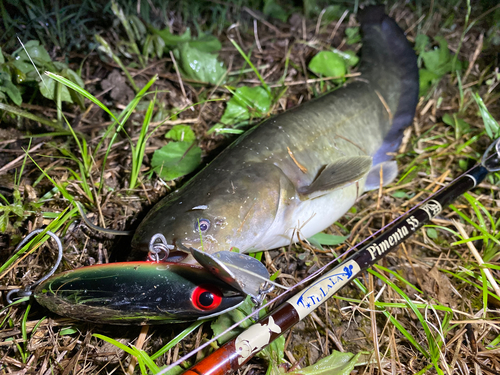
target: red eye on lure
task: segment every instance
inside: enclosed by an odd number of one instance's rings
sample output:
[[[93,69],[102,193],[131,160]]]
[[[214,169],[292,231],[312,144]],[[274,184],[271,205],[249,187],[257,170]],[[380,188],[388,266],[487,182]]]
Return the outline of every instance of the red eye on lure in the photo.
[[[210,311],[218,307],[222,302],[223,297],[220,292],[220,290],[209,285],[202,285],[195,288],[192,294],[192,302],[195,307],[203,311]]]

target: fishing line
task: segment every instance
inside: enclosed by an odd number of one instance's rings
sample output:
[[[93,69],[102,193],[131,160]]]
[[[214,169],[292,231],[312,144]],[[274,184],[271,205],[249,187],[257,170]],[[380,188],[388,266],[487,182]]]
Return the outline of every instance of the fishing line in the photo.
[[[30,60],[30,61],[35,69],[41,80],[46,89],[49,90],[42,76],[38,70],[36,66],[28,52],[25,46],[21,40],[19,36],[17,36],[17,38],[23,49]]]
[[[166,374],[170,370],[179,365],[223,336],[228,333],[253,316],[257,316],[259,312],[278,300],[282,299],[302,285],[308,282],[320,274],[339,260],[347,255],[364,243],[372,239],[380,233],[395,223],[421,206],[441,192],[448,186],[454,183],[461,178],[467,175],[475,180],[469,173],[480,164],[489,170],[487,171],[494,172],[500,170],[500,168],[492,168],[486,164],[490,159],[495,158],[500,159],[500,143],[498,139],[494,143],[488,147],[480,162],[454,179],[449,183],[438,190],[419,203],[403,213],[387,224],[357,244],[352,246],[336,258],[329,262],[307,277],[293,286],[289,289],[271,300],[267,303],[253,311],[253,313],[234,324],[221,333],[171,364],[157,374],[158,375]],[[486,155],[493,150],[497,151],[489,156]]]

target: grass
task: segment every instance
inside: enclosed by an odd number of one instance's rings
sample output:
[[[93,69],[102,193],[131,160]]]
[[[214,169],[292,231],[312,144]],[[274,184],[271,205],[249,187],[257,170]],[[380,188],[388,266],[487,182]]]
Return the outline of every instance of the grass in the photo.
[[[147,171],[153,151],[166,143],[163,134],[177,124],[190,125],[205,156],[227,141],[224,134],[207,132],[220,121],[225,108],[220,101],[232,98],[239,87],[261,85],[269,93],[275,82],[270,113],[278,113],[322,91],[325,84],[308,72],[306,64],[318,50],[325,50],[336,23],[321,27],[316,35],[317,18],[310,18],[293,29],[271,19],[280,34],[258,19],[259,52],[252,22],[235,29],[234,39],[224,39],[220,58],[231,68],[221,86],[179,79],[171,62],[145,58],[138,32],[129,27],[136,4],[121,2],[116,32],[100,31],[101,47],[107,41],[109,61],[103,63],[96,51],[89,51],[84,63],[76,57],[69,63],[81,68],[86,83],[86,90],[55,74],[47,75],[85,97],[85,109],[67,105],[59,106],[39,99],[35,91],[23,109],[0,103],[9,136],[24,147],[45,142],[37,153],[24,153],[17,144],[0,141],[0,157],[10,161],[9,155],[25,155],[16,173],[0,174],[0,184],[12,187],[0,191],[2,208],[18,203],[22,216],[9,215],[5,232],[0,235],[0,243],[6,249],[1,256],[0,277],[4,286],[25,286],[39,277],[52,261],[44,250],[47,237],[41,234],[14,255],[13,248],[26,231],[43,226],[65,238],[64,270],[108,260],[114,247],[123,252],[123,246],[74,224],[79,213],[69,205],[75,200],[90,203],[104,225],[114,229],[133,229],[140,212],[178,185],[179,181],[163,181]],[[499,283],[500,219],[495,201],[499,174],[491,174],[488,180],[462,198],[398,250],[372,269],[373,283],[363,276],[316,312],[326,327],[322,328],[307,320],[285,335],[285,358],[293,365],[304,367],[335,351],[371,352],[358,370],[379,374],[381,369],[403,373],[454,373],[477,365],[497,373],[494,350],[499,348],[498,311],[500,300],[487,276],[488,269]],[[423,31],[432,39],[441,34],[458,56],[451,58],[455,68],[458,60],[466,61],[462,71],[451,70],[433,84],[420,103],[411,136],[399,155],[400,179],[384,189],[380,200],[375,192],[366,194],[330,232],[336,235],[350,235],[349,241],[361,240],[405,210],[403,203],[419,194],[423,198],[467,169],[480,155],[492,138],[498,136],[498,79],[491,61],[481,60],[493,46],[484,42],[484,54],[474,57],[480,34],[489,29],[481,10],[468,2],[448,28],[440,21],[460,6],[452,2],[430,9],[421,1],[415,10],[396,4],[391,8],[411,39]],[[211,329],[204,323],[150,328],[148,339],[139,347],[133,346],[139,329],[92,326],[50,315],[38,305],[15,303],[0,310],[0,331],[5,344],[0,345],[1,370],[63,373],[65,368],[74,373],[129,373],[127,360],[120,356],[104,355],[112,351],[105,342],[138,359],[136,373],[153,373],[211,338]],[[306,277],[311,267],[328,262],[333,254],[295,247],[262,256],[272,274],[280,270],[279,282],[292,284]],[[182,34],[189,25],[194,33],[223,30],[228,18],[247,3],[224,7],[215,1],[213,15],[207,16],[206,3],[192,8],[192,18],[187,19],[188,9],[173,7],[170,20],[174,35]],[[55,44],[55,35],[70,44],[77,41],[63,21],[76,18],[77,8],[59,6],[65,11],[46,14],[54,20],[48,29],[34,25],[29,29],[47,44]],[[112,99],[97,84],[114,68],[123,73],[135,92],[130,100]],[[344,28],[356,26],[348,16],[335,34],[334,47],[345,47]],[[471,325],[477,341],[477,348],[465,343],[465,322]],[[149,15],[154,11],[166,14],[166,5],[148,3]],[[468,251],[472,242],[485,264],[480,264]],[[266,373],[268,364],[252,361],[256,373]],[[451,219],[463,224],[467,237],[460,234]],[[345,245],[330,248],[340,254]],[[443,119],[447,112],[453,120],[449,124]],[[13,29],[15,24],[11,16],[6,22]],[[65,54],[57,51],[53,61]],[[470,73],[463,74],[472,60]]]

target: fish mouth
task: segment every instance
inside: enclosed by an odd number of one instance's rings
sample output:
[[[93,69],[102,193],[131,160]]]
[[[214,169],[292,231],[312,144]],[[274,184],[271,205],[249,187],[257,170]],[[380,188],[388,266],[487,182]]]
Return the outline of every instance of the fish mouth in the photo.
[[[183,242],[179,240],[174,239],[173,241],[174,249],[170,253],[166,261],[173,261],[177,262],[178,261],[183,263],[192,265],[201,266],[193,256],[190,249],[192,248],[200,251],[204,251],[198,248],[198,246],[194,246],[194,244],[187,242]],[[170,260],[172,259],[180,259],[178,260]]]
[[[173,245],[175,250],[190,253],[190,248],[193,247],[191,243],[185,243],[180,240],[176,239],[173,239]]]

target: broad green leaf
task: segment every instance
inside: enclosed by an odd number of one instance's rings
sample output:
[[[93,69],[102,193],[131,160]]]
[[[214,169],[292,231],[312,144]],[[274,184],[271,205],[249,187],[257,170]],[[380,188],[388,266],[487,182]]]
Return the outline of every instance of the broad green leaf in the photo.
[[[428,36],[424,34],[417,34],[416,38],[415,39],[415,45],[414,49],[416,50],[419,55],[423,52],[424,52],[430,41]]]
[[[67,78],[82,88],[86,87],[85,86],[84,82],[80,76],[74,71],[72,69],[66,68],[61,73],[61,75]]]
[[[427,236],[432,239],[437,239],[438,237],[438,231],[437,233],[436,229],[432,228],[427,228]]]
[[[336,49],[332,51],[340,56],[341,56],[350,67],[353,67],[357,65],[359,61],[359,58],[356,53],[352,50],[341,51]]]
[[[321,232],[316,234],[309,238],[308,239],[311,243],[316,242],[322,245],[333,246],[338,245],[345,242],[345,240],[350,237],[348,236],[343,236],[333,235]]]
[[[182,74],[186,77],[196,80],[217,85],[227,70],[223,67],[223,63],[217,60],[217,56],[213,54],[201,51],[190,46],[190,43],[182,43],[176,51],[176,58],[178,58]]]
[[[76,85],[77,85],[83,89],[84,89],[84,82],[76,72],[68,68],[67,68],[63,70],[62,69],[61,75],[67,78]],[[82,109],[85,108],[85,104],[84,99],[82,95],[76,91],[72,90],[69,90],[72,100],[74,100]]]
[[[12,83],[10,79],[10,75],[4,71],[0,71],[0,91],[5,92],[9,97],[16,105],[20,106],[22,102],[22,98],[21,93],[17,86]]]
[[[10,207],[10,211],[20,217],[23,217],[24,213],[24,209],[20,202],[16,203],[14,203],[9,206]]]
[[[491,139],[497,139],[500,135],[500,126],[493,117],[488,110],[481,97],[477,92],[474,98],[479,108],[485,127],[486,132]]]
[[[24,46],[15,51],[12,56],[17,60],[30,61],[30,57],[36,64],[44,65],[44,63],[51,63],[51,59],[48,53],[43,46],[40,45],[39,41],[35,40],[27,42]]]
[[[361,354],[360,352],[356,355],[350,353],[346,353],[335,351],[330,355],[322,359],[315,364],[299,370],[295,370],[287,373],[293,375],[349,375],[353,370]]]
[[[71,327],[67,328],[64,328],[59,331],[59,334],[60,336],[71,335],[78,332],[79,331],[75,328]]]
[[[338,54],[331,51],[321,51],[313,57],[309,64],[309,69],[315,73],[321,76],[328,77],[340,77],[344,76],[347,72],[346,63],[344,59]]]
[[[38,83],[40,90],[41,94],[48,99],[55,100],[56,96],[56,91],[59,87],[61,90],[61,100],[66,102],[73,103],[71,96],[67,87],[63,84],[58,85],[58,83],[50,77],[46,76]]]
[[[35,69],[30,61],[20,60],[22,59],[17,59],[12,62],[12,63],[16,69],[23,73],[25,75],[29,73],[34,71]],[[17,81],[20,83],[21,83],[19,80]]]
[[[263,358],[268,361],[271,365],[274,372],[277,373],[279,370],[279,365],[284,362],[285,337],[281,336],[271,342],[271,344],[256,354],[258,357]]]
[[[419,93],[421,96],[426,94],[427,92],[430,88],[433,83],[438,82],[436,81],[440,79],[440,76],[435,73],[430,71],[426,69],[420,69],[419,72]]]
[[[249,316],[252,312],[253,305],[251,301],[250,297],[247,297],[242,305],[237,308],[230,311],[220,316],[215,320],[211,323],[211,327],[215,336],[217,336],[234,324]],[[220,345],[228,341],[240,333],[247,328],[252,324],[252,320],[247,320],[239,326],[227,333],[217,340]]]
[[[233,97],[228,102],[224,113],[220,121],[223,125],[228,125],[247,120],[253,117],[262,117],[270,110],[271,98],[268,92],[262,86],[250,87],[244,86],[239,88],[235,91]]]
[[[403,191],[399,190],[391,194],[393,197],[398,198],[402,198],[409,199],[411,196],[407,193]]]
[[[38,82],[38,86],[42,95],[51,100],[55,100],[56,96],[56,91],[59,87],[61,90],[61,100],[64,102],[74,103],[67,87],[62,84],[58,85],[56,81],[49,77],[45,76],[42,81]]]
[[[434,39],[439,43],[439,47],[429,51],[424,51],[420,54],[425,64],[425,68],[439,76],[442,76],[447,73],[451,72],[452,68],[453,56],[448,48],[448,42],[442,37],[438,36]],[[461,69],[461,64],[458,60],[455,66],[456,71]]]
[[[448,48],[448,43],[444,38],[440,37],[436,37],[435,40],[439,42],[439,47],[433,49],[429,51],[423,51],[420,55],[425,63],[425,67],[430,71],[440,76],[441,76],[451,71],[451,67],[452,57],[450,52]]]
[[[168,28],[162,30],[152,29],[152,31],[161,37],[167,46],[176,46],[184,42],[187,42],[191,40],[191,33],[189,28],[186,30],[184,34],[180,35],[175,35],[170,32]]]
[[[219,39],[212,35],[205,35],[197,39],[189,42],[190,47],[198,50],[202,52],[210,53],[219,52],[222,47],[221,43],[220,43]]]
[[[201,163],[201,149],[197,146],[189,142],[170,142],[165,146],[154,152],[151,164],[155,172],[159,174],[160,177],[166,180],[172,180],[192,172]]]
[[[191,143],[195,141],[196,137],[193,131],[190,126],[186,125],[175,125],[172,129],[168,131],[165,135],[166,138],[172,139],[175,141],[183,141]]]
[[[61,71],[69,68],[67,64],[62,62],[54,61],[52,64],[56,70]]]

